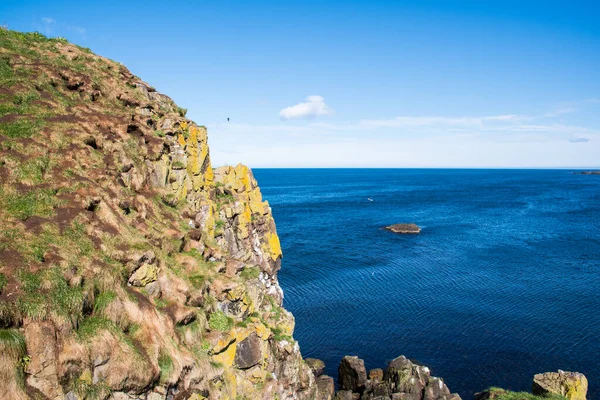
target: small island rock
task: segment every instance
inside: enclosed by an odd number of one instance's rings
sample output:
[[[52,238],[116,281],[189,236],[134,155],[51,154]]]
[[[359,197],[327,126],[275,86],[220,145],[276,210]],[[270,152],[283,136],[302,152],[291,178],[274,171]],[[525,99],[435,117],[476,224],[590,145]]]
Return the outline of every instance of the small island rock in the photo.
[[[421,229],[420,227],[413,223],[408,223],[410,224],[396,224],[385,227],[385,229],[395,233],[404,234],[416,234],[420,233]]]

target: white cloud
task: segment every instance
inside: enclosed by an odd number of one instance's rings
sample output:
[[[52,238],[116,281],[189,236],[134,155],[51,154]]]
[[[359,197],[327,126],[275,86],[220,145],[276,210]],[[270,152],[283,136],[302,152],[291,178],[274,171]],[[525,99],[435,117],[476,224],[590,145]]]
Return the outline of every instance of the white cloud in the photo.
[[[290,119],[305,118],[309,118],[318,116],[329,115],[333,113],[333,111],[330,107],[326,105],[323,96],[311,95],[306,98],[306,101],[292,106],[287,107],[281,110],[279,114],[281,118],[285,120]]]
[[[44,23],[49,24],[55,24],[56,22],[57,21],[52,18],[48,17],[43,17],[42,20]]]

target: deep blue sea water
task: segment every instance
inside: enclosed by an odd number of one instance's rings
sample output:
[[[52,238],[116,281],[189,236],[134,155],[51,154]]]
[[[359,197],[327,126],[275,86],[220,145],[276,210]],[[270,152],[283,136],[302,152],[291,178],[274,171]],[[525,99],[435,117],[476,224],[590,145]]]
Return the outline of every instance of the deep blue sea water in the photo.
[[[518,390],[530,390],[533,374],[560,369],[583,372],[591,383],[587,399],[600,399],[600,176],[576,175],[564,170],[310,169],[255,169],[254,174],[273,211],[285,258],[279,276],[285,295],[284,306],[296,315],[296,336],[304,356],[325,360],[328,374],[337,378],[337,367],[344,354],[358,355],[365,360],[367,368],[384,367],[389,360],[401,354],[428,365],[436,376],[443,377],[450,388],[470,400],[473,393],[493,385]],[[380,229],[387,224],[413,222],[424,228],[418,236],[399,235]]]

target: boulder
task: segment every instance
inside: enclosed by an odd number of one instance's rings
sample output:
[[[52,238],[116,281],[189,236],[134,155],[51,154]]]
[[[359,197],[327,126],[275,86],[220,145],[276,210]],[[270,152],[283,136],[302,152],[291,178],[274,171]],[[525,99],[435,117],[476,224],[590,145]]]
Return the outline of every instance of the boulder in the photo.
[[[383,380],[383,376],[384,374],[382,369],[380,368],[376,368],[371,370],[370,370],[368,374],[369,380],[376,381],[381,381]]]
[[[362,393],[364,389],[367,378],[366,369],[365,370],[364,360],[360,359],[356,356],[345,356],[341,361],[338,371],[339,375],[338,380],[339,386],[341,390],[348,390],[352,392]]]
[[[329,376],[325,375],[321,375],[316,379],[317,391],[317,400],[329,400],[333,399],[335,392],[335,387],[333,378]]]
[[[252,367],[260,362],[262,358],[262,354],[261,341],[254,332],[245,339],[238,343],[235,355],[234,364],[240,369],[247,369]]]
[[[587,378],[583,374],[576,372],[570,372],[559,370],[556,372],[549,372],[535,375],[533,379],[532,392],[535,395],[557,394],[563,396],[570,400],[586,400],[588,385]]]
[[[408,223],[410,224],[396,224],[385,227],[385,229],[395,233],[402,234],[417,234],[421,231],[420,227],[413,223]]]
[[[316,378],[317,377],[318,377],[324,373],[325,367],[325,363],[321,360],[313,358],[306,358],[305,361],[306,363],[312,371]]]
[[[360,399],[360,395],[356,394],[349,390],[341,390],[336,393],[335,400],[356,400]]]

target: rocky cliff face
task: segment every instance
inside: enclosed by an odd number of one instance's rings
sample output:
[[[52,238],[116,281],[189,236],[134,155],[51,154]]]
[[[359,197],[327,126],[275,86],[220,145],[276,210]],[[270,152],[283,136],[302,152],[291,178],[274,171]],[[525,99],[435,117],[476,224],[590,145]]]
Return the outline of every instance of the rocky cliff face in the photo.
[[[319,395],[314,375],[302,359],[293,335],[294,317],[281,307],[283,294],[277,280],[282,254],[270,208],[264,200],[250,170],[246,166],[211,168],[206,129],[185,118],[185,111],[120,65],[60,39],[0,30],[0,216],[2,223],[0,247],[0,398],[81,399],[85,398],[212,399],[311,399]]]

